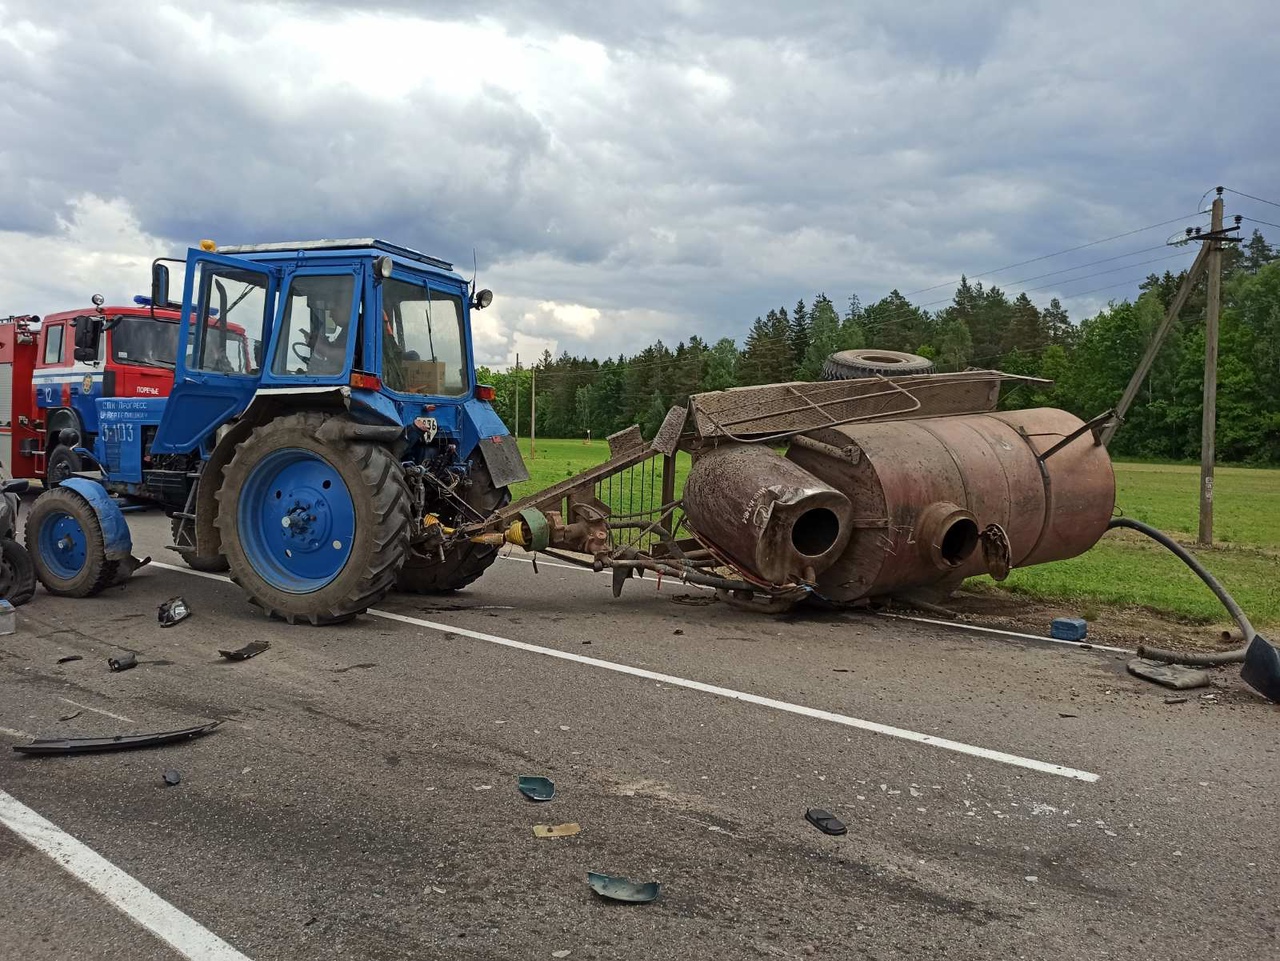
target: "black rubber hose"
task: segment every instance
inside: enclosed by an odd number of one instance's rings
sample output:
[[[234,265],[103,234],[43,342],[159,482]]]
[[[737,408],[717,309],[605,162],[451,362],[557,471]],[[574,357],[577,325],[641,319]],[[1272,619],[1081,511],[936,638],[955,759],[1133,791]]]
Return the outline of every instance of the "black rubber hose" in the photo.
[[[1129,518],[1117,517],[1108,524],[1108,529],[1127,528],[1140,532],[1161,544],[1183,561],[1214,593],[1239,626],[1244,637],[1244,646],[1227,652],[1213,653],[1184,652],[1139,645],[1138,655],[1154,660],[1193,666],[1216,666],[1244,661],[1246,652],[1256,633],[1248,618],[1235,600],[1215,578],[1187,551],[1179,544],[1160,530]]]

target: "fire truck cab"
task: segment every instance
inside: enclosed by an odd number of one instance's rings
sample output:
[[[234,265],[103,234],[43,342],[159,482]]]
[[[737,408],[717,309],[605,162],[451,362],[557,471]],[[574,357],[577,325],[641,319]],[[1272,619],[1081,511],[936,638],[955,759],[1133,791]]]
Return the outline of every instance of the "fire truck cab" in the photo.
[[[51,487],[87,466],[99,428],[98,397],[167,398],[172,388],[179,338],[179,310],[153,309],[145,300],[130,306],[105,306],[97,294],[92,309],[61,312],[40,317],[32,315],[0,318],[0,460],[13,477],[39,479]]]

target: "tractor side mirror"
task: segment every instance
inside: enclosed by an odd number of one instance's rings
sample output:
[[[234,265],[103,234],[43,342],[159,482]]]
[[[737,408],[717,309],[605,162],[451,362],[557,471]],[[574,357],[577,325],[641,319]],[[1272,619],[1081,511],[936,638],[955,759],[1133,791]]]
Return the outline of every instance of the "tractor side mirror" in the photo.
[[[169,271],[167,266],[156,261],[153,265],[151,295],[151,302],[153,307],[162,308],[169,304]]]

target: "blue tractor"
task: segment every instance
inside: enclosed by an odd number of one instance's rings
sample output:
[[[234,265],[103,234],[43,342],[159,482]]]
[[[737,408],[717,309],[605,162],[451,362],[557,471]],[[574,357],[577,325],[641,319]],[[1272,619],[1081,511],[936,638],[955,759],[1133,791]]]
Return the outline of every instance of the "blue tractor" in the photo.
[[[102,477],[76,476],[35,500],[25,531],[40,580],[53,593],[83,598],[128,578],[137,563],[123,514],[102,485],[160,503],[171,516],[175,548],[194,568],[228,569],[254,605],[291,622],[338,623],[360,614],[393,588],[420,593],[453,591],[477,579],[496,557],[497,545],[453,535],[454,528],[485,519],[509,501],[509,486],[529,477],[516,444],[489,403],[493,390],[475,382],[470,313],[491,303],[491,291],[474,292],[447,262],[397,245],[366,239],[192,249],[186,258],[181,327],[174,386],[168,400],[104,398],[97,401],[101,429],[94,446]],[[169,270],[163,258],[153,264],[153,303],[168,305]]]

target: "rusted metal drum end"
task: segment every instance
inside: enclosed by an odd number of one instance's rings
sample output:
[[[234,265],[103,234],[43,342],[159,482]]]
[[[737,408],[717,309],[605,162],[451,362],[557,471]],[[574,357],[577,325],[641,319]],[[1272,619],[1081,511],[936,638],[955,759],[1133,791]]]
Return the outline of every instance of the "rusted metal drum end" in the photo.
[[[686,516],[691,528],[747,571],[768,582],[781,585],[812,578],[838,560],[849,539],[852,506],[845,495],[768,448],[755,445],[736,445],[717,448],[701,455],[695,462],[685,484],[683,499]]]
[[[938,571],[950,572],[964,563],[979,545],[980,533],[976,519],[972,513],[948,502],[935,502],[921,511],[917,520],[918,544],[924,555]]]

